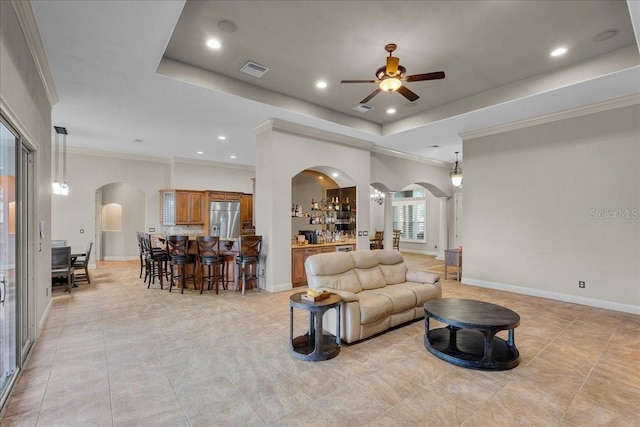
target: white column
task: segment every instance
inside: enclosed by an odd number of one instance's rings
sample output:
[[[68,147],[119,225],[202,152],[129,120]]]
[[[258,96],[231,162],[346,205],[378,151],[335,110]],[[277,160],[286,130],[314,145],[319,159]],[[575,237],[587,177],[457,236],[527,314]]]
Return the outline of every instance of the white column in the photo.
[[[394,192],[385,192],[384,209],[384,234],[383,245],[384,249],[393,249],[393,227],[392,218],[392,204]]]
[[[446,196],[440,198],[440,222],[439,233],[438,256],[435,258],[439,260],[444,260],[444,253],[445,249],[448,249],[448,214],[447,203],[450,198]]]

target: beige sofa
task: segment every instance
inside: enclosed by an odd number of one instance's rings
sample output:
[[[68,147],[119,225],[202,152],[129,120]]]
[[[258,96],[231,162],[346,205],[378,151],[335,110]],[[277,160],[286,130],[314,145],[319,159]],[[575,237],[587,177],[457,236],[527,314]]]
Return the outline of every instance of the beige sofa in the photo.
[[[305,262],[306,274],[310,288],[329,291],[342,297],[341,322],[341,338],[349,343],[364,339],[393,327],[424,316],[424,303],[428,300],[442,297],[439,275],[418,271],[408,271],[401,253],[394,250],[368,250],[364,251],[326,253],[310,256]],[[330,312],[325,315],[323,322],[325,329],[335,334],[335,315]]]

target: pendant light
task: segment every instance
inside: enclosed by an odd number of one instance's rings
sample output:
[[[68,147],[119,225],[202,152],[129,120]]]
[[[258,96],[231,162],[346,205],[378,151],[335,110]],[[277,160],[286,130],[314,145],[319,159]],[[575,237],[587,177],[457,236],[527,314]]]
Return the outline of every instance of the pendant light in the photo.
[[[67,143],[67,137],[68,133],[65,127],[53,126],[56,132],[55,149],[56,147],[55,170],[55,179],[53,183],[53,193],[60,195],[68,195],[69,189],[68,185],[66,181],[66,171],[67,157],[66,153]],[[62,136],[63,142],[63,171],[62,182],[58,181],[58,177],[59,139],[59,135],[64,135]]]
[[[460,187],[462,184],[463,178],[463,174],[462,170],[459,165],[458,156],[459,152],[455,152],[456,156],[456,159],[454,168],[450,175],[452,183],[455,187]]]

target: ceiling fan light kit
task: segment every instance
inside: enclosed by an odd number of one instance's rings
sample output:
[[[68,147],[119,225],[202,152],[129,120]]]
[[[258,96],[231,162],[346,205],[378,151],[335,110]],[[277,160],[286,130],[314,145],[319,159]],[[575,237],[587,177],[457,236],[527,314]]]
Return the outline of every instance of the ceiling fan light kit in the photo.
[[[384,49],[390,54],[387,58],[386,65],[379,68],[375,73],[377,80],[342,80],[341,83],[376,83],[380,86],[359,103],[365,104],[381,91],[390,92],[398,92],[411,102],[416,101],[420,97],[403,85],[403,82],[411,82],[440,79],[445,79],[445,73],[442,71],[427,73],[405,76],[406,68],[399,64],[399,58],[391,55],[397,48],[397,44],[387,44]]]

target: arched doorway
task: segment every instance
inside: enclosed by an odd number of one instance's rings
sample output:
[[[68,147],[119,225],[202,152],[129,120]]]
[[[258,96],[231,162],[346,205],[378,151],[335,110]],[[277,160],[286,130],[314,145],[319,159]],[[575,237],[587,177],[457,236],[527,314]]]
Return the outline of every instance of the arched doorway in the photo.
[[[145,223],[146,199],[143,191],[127,183],[110,183],[96,189],[96,245],[96,259],[106,261],[118,261],[139,259],[139,251],[135,237],[135,232],[145,230]]]

